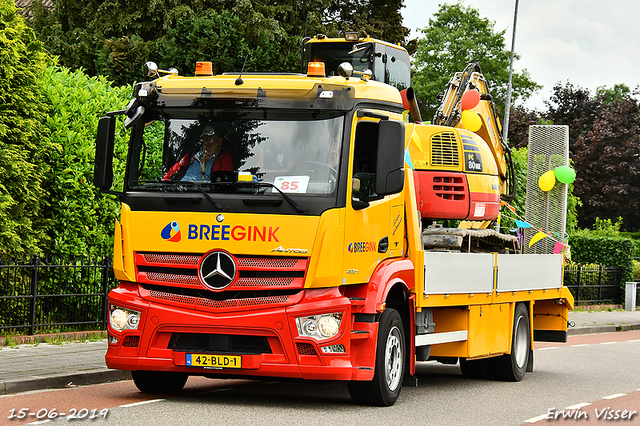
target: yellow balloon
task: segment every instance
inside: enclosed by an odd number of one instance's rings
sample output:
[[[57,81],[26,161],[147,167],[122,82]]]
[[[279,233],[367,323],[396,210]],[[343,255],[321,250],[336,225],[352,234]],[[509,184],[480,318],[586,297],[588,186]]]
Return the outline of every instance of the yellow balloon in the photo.
[[[476,132],[481,128],[482,124],[481,118],[477,113],[470,110],[463,111],[461,116],[464,127],[468,130],[472,132]]]
[[[550,170],[541,175],[539,179],[539,186],[541,190],[546,192],[551,190],[555,185],[556,179],[555,174],[553,170]]]

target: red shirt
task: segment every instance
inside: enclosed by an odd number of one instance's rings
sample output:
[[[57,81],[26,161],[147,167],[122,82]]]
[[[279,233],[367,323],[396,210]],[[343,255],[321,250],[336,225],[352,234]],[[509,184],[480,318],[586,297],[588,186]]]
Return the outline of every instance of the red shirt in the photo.
[[[163,181],[172,180],[179,180],[183,177],[187,170],[194,160],[194,155],[186,154],[168,171],[162,179]],[[228,151],[222,151],[215,159],[211,167],[210,174],[216,171],[233,171],[233,161]]]

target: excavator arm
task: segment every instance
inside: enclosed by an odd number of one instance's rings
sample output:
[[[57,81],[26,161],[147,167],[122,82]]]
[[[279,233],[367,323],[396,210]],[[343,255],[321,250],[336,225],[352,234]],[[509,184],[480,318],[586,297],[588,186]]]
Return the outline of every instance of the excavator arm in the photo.
[[[465,129],[461,119],[462,108],[461,103],[464,93],[470,90],[477,90],[480,95],[480,101],[473,111],[479,115],[482,125],[475,133],[482,137],[491,151],[502,182],[501,199],[510,202],[515,196],[515,173],[511,154],[511,150],[502,137],[502,126],[498,117],[492,97],[489,93],[488,83],[482,73],[480,66],[476,63],[471,63],[461,72],[457,73],[451,78],[442,94],[442,100],[433,120],[433,124]]]

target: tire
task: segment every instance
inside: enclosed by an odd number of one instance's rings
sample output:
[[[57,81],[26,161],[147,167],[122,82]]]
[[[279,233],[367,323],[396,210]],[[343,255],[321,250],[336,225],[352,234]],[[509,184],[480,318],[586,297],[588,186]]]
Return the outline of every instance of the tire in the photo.
[[[498,379],[508,381],[521,381],[527,369],[531,348],[531,331],[528,311],[524,303],[519,303],[516,307],[514,315],[514,323],[513,327],[511,353],[503,355],[494,359],[494,376]]]
[[[140,370],[131,372],[134,383],[139,390],[144,393],[177,393],[182,390],[188,378],[188,374],[175,372],[151,371],[144,371]]]
[[[377,342],[374,379],[370,381],[353,381],[349,383],[349,392],[354,402],[365,405],[382,406],[390,406],[395,403],[401,391],[404,374],[406,351],[404,330],[401,318],[397,311],[389,308],[384,311],[380,318]]]

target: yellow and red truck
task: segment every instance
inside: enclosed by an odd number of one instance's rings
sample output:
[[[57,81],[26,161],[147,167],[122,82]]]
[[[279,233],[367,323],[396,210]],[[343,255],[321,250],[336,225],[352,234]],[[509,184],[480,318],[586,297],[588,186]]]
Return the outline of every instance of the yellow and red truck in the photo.
[[[120,285],[109,294],[107,367],[131,371],[136,386],[143,392],[178,392],[191,374],[215,378],[285,378],[346,381],[355,402],[383,406],[395,403],[403,384],[415,384],[415,362],[430,360],[459,364],[464,375],[517,381],[533,368],[533,340],[566,340],[567,314],[574,301],[563,282],[563,255],[522,255],[515,238],[488,228],[498,217],[501,201],[513,191],[507,146],[501,142],[486,83],[478,69],[470,68],[450,81],[435,124],[421,124],[411,90],[408,98],[414,121],[410,123],[401,91],[408,84],[409,68],[389,66],[409,59],[405,49],[372,39],[335,40],[317,37],[307,42],[308,74],[257,73],[212,75],[210,63],[197,63],[195,77],[182,77],[173,68],[160,77],[154,63],[145,65],[153,81],[135,84],[132,102],[123,110],[109,113],[100,120],[96,145],[95,186],[120,198],[121,215],[115,226],[114,271]],[[123,189],[112,191],[115,126],[120,116],[131,130]],[[463,128],[459,118],[461,95],[475,89],[481,97],[475,108],[483,126],[474,133]],[[463,219],[461,229],[438,229],[429,226],[440,219]],[[338,69],[328,70],[321,60],[340,50]],[[211,153],[208,143],[219,147]]]

